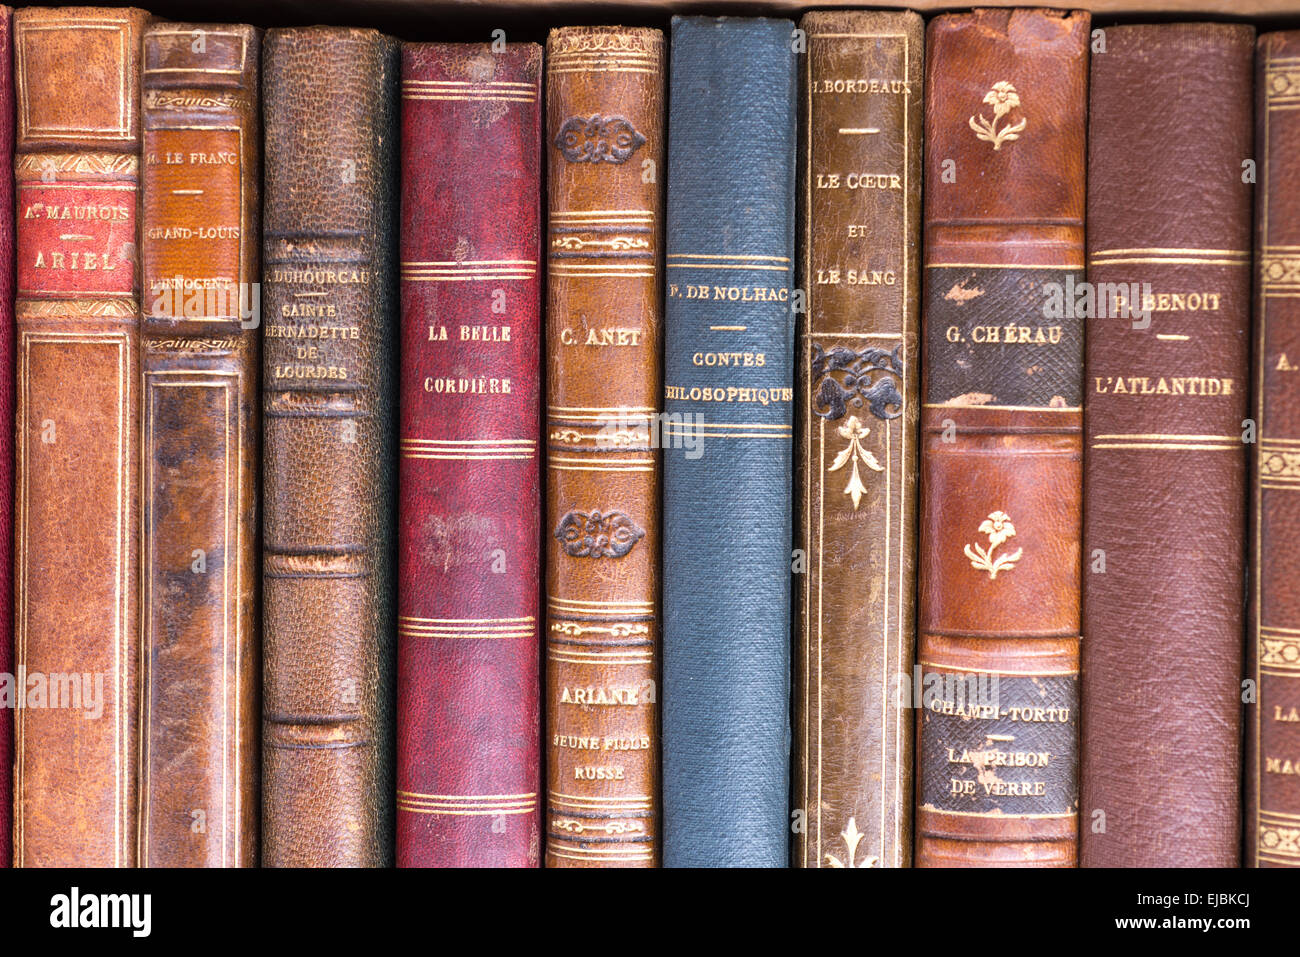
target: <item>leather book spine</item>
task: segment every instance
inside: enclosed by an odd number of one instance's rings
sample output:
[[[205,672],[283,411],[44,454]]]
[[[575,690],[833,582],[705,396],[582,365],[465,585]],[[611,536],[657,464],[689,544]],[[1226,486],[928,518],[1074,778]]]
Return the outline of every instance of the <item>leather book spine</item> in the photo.
[[[483,44],[403,44],[401,71],[401,370],[397,779],[397,861],[399,866],[537,867],[542,853],[540,739],[540,414],[541,46],[508,43],[502,51]]]
[[[553,30],[548,38],[546,152],[549,160],[548,301],[546,339],[547,396],[546,659],[547,836],[546,866],[654,867],[659,861],[658,587],[660,550],[658,453],[650,441],[660,405],[662,326],[662,261],[666,51],[661,30],[616,27],[576,27]]]
[[[1246,509],[1250,322],[1252,188],[1242,162],[1253,157],[1253,27],[1238,25],[1193,23],[1107,27],[1105,53],[1092,58],[1088,182],[1088,281],[1097,301],[1087,336],[1084,624],[1081,864],[1090,867],[1234,867],[1240,862]]]
[[[14,97],[12,61],[12,8],[0,6],[0,161],[6,168],[0,170],[0,422],[8,424],[14,422],[14,180],[12,167],[14,140]],[[0,673],[13,675],[13,545],[14,431],[7,427],[0,430],[0,584],[0,649]],[[14,710],[6,708],[0,715],[0,868],[12,864],[13,810],[13,732]]]
[[[1039,9],[983,10],[932,19],[926,44],[924,374],[921,421],[918,667],[910,689],[918,723],[916,866],[1072,866],[1076,863],[1080,544],[1082,457],[1082,317],[1060,305],[1083,275],[1085,131],[1089,14]]]
[[[909,696],[899,697],[900,682],[911,680],[915,648],[915,570],[919,372],[919,248],[924,24],[915,12],[810,12],[799,22],[807,37],[802,104],[801,181],[802,287],[807,297],[797,385],[803,402],[795,517],[797,544],[807,564],[795,580],[799,612],[795,633],[795,806],[806,813],[804,827],[794,830],[793,863],[803,867],[907,867],[912,857],[913,718]]]
[[[15,711],[15,792],[14,859],[17,866],[120,867],[135,864],[139,643],[139,306],[136,264],[141,36],[149,15],[139,9],[27,8],[14,15],[15,90],[18,106],[15,150],[17,378],[15,522],[15,665],[23,706]]]
[[[1245,852],[1247,865],[1262,867],[1300,867],[1300,588],[1296,587],[1300,566],[1294,543],[1300,540],[1300,375],[1300,225],[1300,198],[1295,185],[1300,179],[1300,31],[1269,33],[1259,37],[1255,58],[1256,158],[1259,164],[1256,192],[1255,293],[1256,310],[1255,393],[1252,400],[1257,432],[1252,464],[1253,486],[1249,567],[1253,568],[1247,636],[1248,676],[1256,682],[1257,701],[1247,707],[1245,779]]]
[[[397,43],[373,30],[317,27],[268,31],[264,41],[263,98],[265,133],[263,396],[263,728],[262,863],[268,866],[389,866],[393,858],[392,806],[394,589],[396,291],[394,227]]]
[[[665,866],[787,866],[789,860],[790,630],[794,305],[794,213],[797,83],[792,21],[776,19],[674,17],[670,69],[664,385],[665,409],[658,437],[663,449],[663,852]]]
[[[144,33],[141,249],[142,325],[142,633],[139,864],[149,866],[256,866],[258,698],[256,511],[260,318],[259,32],[251,26],[158,23]]]

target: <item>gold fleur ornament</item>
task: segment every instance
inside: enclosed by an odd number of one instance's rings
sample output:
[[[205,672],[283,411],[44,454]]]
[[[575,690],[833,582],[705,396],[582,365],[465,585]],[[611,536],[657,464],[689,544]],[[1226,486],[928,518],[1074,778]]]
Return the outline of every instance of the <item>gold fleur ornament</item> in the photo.
[[[869,868],[875,866],[880,859],[876,856],[866,856],[859,862],[855,863],[857,849],[864,835],[857,830],[855,818],[851,817],[845,829],[840,833],[847,850],[847,864],[831,853],[825,854],[827,865],[832,868]]]
[[[874,455],[860,444],[870,433],[870,429],[864,426],[856,416],[850,416],[843,425],[837,429],[838,434],[849,442],[848,446],[839,452],[828,471],[836,471],[851,461],[852,467],[850,480],[844,491],[851,497],[854,510],[858,509],[861,497],[867,491],[859,473],[859,460],[870,469],[878,472],[884,470]]]
[[[1017,548],[1015,552],[994,557],[994,552],[1011,537],[1015,536],[1016,530],[1008,515],[1000,510],[991,513],[979,526],[979,532],[988,536],[989,542],[987,550],[983,546],[966,544],[963,551],[974,569],[988,572],[991,580],[995,580],[999,571],[1010,570],[1022,556],[1022,549]]]
[[[993,106],[994,117],[992,121],[986,120],[982,113],[969,119],[969,125],[979,139],[993,144],[994,150],[999,150],[1004,142],[1016,140],[1026,127],[1027,119],[1023,117],[1017,122],[1009,123],[998,130],[998,124],[1011,110],[1020,108],[1021,104],[1019,95],[1012,84],[1006,81],[997,81],[983,98],[983,103]]]

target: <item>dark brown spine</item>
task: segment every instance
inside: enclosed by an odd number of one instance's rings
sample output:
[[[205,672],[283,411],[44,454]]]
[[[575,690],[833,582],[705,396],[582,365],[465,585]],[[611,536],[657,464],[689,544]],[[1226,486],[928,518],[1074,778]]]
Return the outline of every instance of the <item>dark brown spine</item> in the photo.
[[[264,611],[262,861],[266,866],[386,866],[393,860],[393,711],[396,284],[394,271],[397,43],[373,30],[319,27],[268,31],[264,43],[263,95],[267,150],[264,215],[263,466],[263,606]]]
[[[805,867],[906,867],[912,862],[912,697],[898,692],[911,679],[915,648],[915,568],[919,386],[919,226],[921,185],[923,21],[915,12],[811,12],[800,21],[809,45],[804,61],[801,212],[803,249],[801,286],[808,294],[798,382],[803,401],[795,525],[806,566],[796,582],[800,603],[795,660],[795,802],[808,818],[794,834],[793,864]]]
[[[1072,866],[1076,861],[1081,449],[1082,317],[1058,307],[1082,273],[1088,13],[1039,10],[981,10],[935,18],[927,40],[924,329],[925,353],[922,415],[918,683],[911,690],[918,710],[917,866]]]
[[[1088,279],[1097,303],[1089,323],[1086,368],[1087,467],[1086,471],[1083,675],[1082,862],[1085,866],[1173,867],[1236,866],[1240,860],[1242,660],[1247,439],[1253,439],[1248,414],[1251,222],[1252,92],[1253,27],[1218,23],[1107,27],[1104,52],[1092,61],[1088,185]]]
[[[256,616],[258,395],[260,154],[257,30],[249,26],[163,23],[145,32],[143,54],[142,290],[142,420],[143,626],[139,854],[140,866],[256,866],[259,623]]]

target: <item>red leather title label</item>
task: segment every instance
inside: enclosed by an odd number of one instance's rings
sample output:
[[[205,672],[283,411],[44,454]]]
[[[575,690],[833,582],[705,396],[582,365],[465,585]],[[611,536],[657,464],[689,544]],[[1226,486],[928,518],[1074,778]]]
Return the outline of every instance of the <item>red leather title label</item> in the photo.
[[[133,295],[136,227],[136,185],[121,183],[32,182],[19,184],[17,219],[17,277],[19,297],[113,297]]]

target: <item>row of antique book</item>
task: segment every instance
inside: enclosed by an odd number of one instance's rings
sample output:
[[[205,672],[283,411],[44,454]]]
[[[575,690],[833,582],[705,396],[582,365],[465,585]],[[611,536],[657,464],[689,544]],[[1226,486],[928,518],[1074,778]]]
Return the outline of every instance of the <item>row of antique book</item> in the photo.
[[[1241,24],[1097,25],[1083,12],[1001,8],[923,18],[911,12],[818,11],[793,19],[676,17],[669,29],[561,26],[537,43],[404,43],[366,28],[170,24],[136,9],[28,8],[0,17],[1,197],[0,329],[0,416],[16,415],[16,445],[0,445],[0,468],[14,475],[12,552],[0,550],[4,597],[0,695],[14,710],[0,856],[26,866],[575,866],[1300,865],[1300,386],[1300,32],[1263,34]]]

